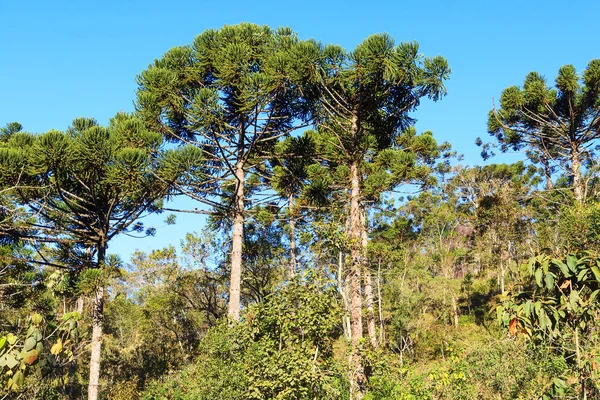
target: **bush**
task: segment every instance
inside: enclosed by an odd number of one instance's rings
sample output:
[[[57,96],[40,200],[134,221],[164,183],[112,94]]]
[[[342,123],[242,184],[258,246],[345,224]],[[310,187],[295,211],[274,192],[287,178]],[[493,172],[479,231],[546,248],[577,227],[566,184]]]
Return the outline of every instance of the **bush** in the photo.
[[[316,282],[308,283],[293,282],[275,292],[260,303],[249,308],[240,323],[230,325],[225,319],[221,321],[207,333],[201,342],[198,357],[195,363],[180,374],[151,383],[142,397],[146,400],[170,399],[175,400],[208,399],[246,399],[250,400],[279,399],[339,399],[346,394],[342,392],[344,376],[334,372],[332,341],[336,338],[338,330],[338,307],[335,293],[327,286]]]

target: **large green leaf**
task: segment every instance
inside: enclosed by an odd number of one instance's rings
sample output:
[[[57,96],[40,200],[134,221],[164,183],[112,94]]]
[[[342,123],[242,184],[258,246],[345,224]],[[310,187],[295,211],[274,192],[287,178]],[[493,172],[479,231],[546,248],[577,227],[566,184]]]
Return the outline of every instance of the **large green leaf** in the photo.
[[[570,277],[572,274],[566,264],[561,261],[557,259],[553,259],[553,263],[558,266],[565,277]]]
[[[18,363],[18,361],[14,354],[11,353],[4,355],[5,359],[5,364],[9,369],[13,369]]]
[[[572,271],[570,272],[576,273],[577,271],[577,266],[578,262],[577,257],[576,257],[572,255],[568,255],[566,258],[568,268]]]
[[[16,343],[17,339],[17,338],[14,334],[10,333],[7,336],[7,340],[10,345],[14,345]]]
[[[554,277],[553,273],[550,272],[545,275],[545,281],[546,287],[548,290],[552,290],[553,289],[555,280]]]
[[[542,277],[543,273],[542,269],[537,269],[535,272],[535,279],[538,286],[541,287],[543,286],[542,281]]]
[[[595,276],[596,280],[600,281],[600,268],[597,266],[592,266],[591,269]]]
[[[35,337],[29,337],[25,342],[23,349],[26,351],[28,351],[35,348],[37,341]]]

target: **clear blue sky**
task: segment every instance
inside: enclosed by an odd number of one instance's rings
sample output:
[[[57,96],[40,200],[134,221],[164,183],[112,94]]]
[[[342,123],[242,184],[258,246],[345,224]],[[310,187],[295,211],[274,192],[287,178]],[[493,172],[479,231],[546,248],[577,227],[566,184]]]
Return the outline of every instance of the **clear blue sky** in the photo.
[[[449,95],[438,103],[424,102],[416,114],[418,130],[432,130],[438,139],[450,141],[469,164],[480,163],[479,150],[473,143],[478,135],[487,140],[486,117],[495,97],[507,86],[521,84],[528,71],[537,70],[552,82],[560,66],[573,63],[579,71],[593,58],[600,58],[600,46],[597,33],[600,1],[459,1],[295,1],[83,1],[5,0],[1,7],[0,38],[0,126],[13,120],[22,123],[27,131],[42,132],[52,128],[64,130],[74,117],[92,116],[104,123],[119,110],[133,111],[136,75],[171,47],[190,43],[194,37],[205,29],[243,22],[291,27],[304,39],[312,38],[351,49],[372,33],[387,32],[398,41],[417,40],[425,56],[441,55],[447,58],[453,71],[447,86]],[[170,244],[177,245],[186,232],[202,229],[202,218],[192,215],[180,215],[177,225],[160,229],[156,237],[138,240],[119,238],[108,250],[127,257],[135,248],[148,250]],[[159,226],[161,218],[153,218],[149,222]]]

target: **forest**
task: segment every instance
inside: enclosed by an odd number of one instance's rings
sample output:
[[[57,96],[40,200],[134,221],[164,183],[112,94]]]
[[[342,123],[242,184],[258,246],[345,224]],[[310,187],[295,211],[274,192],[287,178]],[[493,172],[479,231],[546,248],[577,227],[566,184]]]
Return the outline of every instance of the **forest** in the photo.
[[[112,399],[116,400],[269,399],[600,399],[600,162],[600,59],[590,60],[583,70],[567,63],[549,78],[532,71],[499,93],[489,93],[488,136],[472,137],[486,163],[469,167],[451,143],[438,141],[436,132],[416,130],[414,114],[423,102],[443,102],[453,70],[445,57],[422,54],[417,42],[401,42],[387,34],[373,34],[351,50],[312,39],[303,41],[292,29],[242,23],[203,31],[187,45],[173,47],[137,74],[134,112],[117,112],[106,126],[91,117],[76,117],[66,131],[28,132],[26,122],[3,121],[0,130],[0,399]],[[110,252],[115,237],[131,236],[132,248],[162,227],[145,223],[144,217],[159,214],[165,226],[196,218],[198,228],[177,245],[136,252],[128,260]],[[513,163],[494,163],[502,153],[518,154]]]

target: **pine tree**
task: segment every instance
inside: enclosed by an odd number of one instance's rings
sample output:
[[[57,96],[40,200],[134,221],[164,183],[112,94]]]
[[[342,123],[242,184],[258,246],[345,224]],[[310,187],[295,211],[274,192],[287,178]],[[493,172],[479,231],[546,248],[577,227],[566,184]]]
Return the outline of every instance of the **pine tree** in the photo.
[[[59,251],[68,251],[71,263],[63,267],[76,269],[94,283],[93,318],[88,399],[98,399],[105,296],[103,282],[112,265],[106,254],[110,241],[118,234],[143,231],[143,225],[136,221],[144,214],[158,211],[158,203],[169,193],[170,185],[185,171],[172,168],[161,170],[162,135],[144,129],[142,121],[127,114],[120,113],[111,120],[109,127],[100,127],[94,119],[78,118],[66,132],[53,130],[41,135],[14,133],[0,149],[0,185],[9,188],[14,200],[14,224],[21,229],[5,232],[26,243],[46,243]],[[175,157],[175,152],[169,152],[171,158]]]
[[[304,125],[301,121],[310,114],[309,102],[302,96],[298,83],[305,78],[304,69],[295,68],[318,53],[315,44],[300,42],[292,31],[286,28],[276,30],[247,23],[217,29],[208,30],[197,37],[191,45],[171,49],[138,77],[137,109],[149,127],[162,133],[170,140],[194,146],[203,151],[211,170],[211,180],[182,187],[182,192],[211,206],[214,213],[228,218],[232,233],[229,311],[230,319],[239,320],[244,224],[248,211],[258,200],[251,195],[259,189],[250,187],[249,179],[257,182],[267,175],[267,163],[277,139]]]
[[[318,105],[319,151],[325,165],[347,179],[344,188],[348,193],[350,227],[349,231],[351,262],[347,275],[351,288],[352,374],[352,398],[363,398],[365,391],[366,379],[360,353],[360,344],[363,336],[361,283],[365,268],[367,238],[364,231],[366,222],[364,185],[367,163],[379,157],[388,190],[393,187],[394,179],[398,183],[414,178],[408,175],[402,176],[409,170],[413,171],[416,150],[407,148],[398,153],[392,150],[400,133],[410,126],[414,121],[409,115],[419,104],[421,98],[428,97],[436,101],[445,95],[444,80],[448,78],[450,71],[446,60],[441,57],[423,58],[418,52],[418,46],[415,42],[396,45],[390,36],[382,34],[369,37],[352,52],[346,52],[335,46],[324,46],[321,69],[323,73],[320,87],[321,95]],[[370,333],[374,336],[374,325],[370,324]]]
[[[527,149],[531,154],[530,160],[541,164],[545,172],[548,187],[552,188],[551,179],[552,167],[568,167],[568,174],[572,180],[573,193],[576,201],[582,203],[585,198],[586,185],[582,178],[582,167],[587,163],[595,165],[596,147],[600,134],[600,58],[589,62],[587,67],[581,76],[577,74],[574,65],[566,65],[560,68],[553,88],[548,86],[544,77],[535,71],[528,74],[522,88],[513,85],[503,91],[500,98],[500,108],[495,108],[489,112],[488,123],[488,131],[498,142],[502,151]]]

